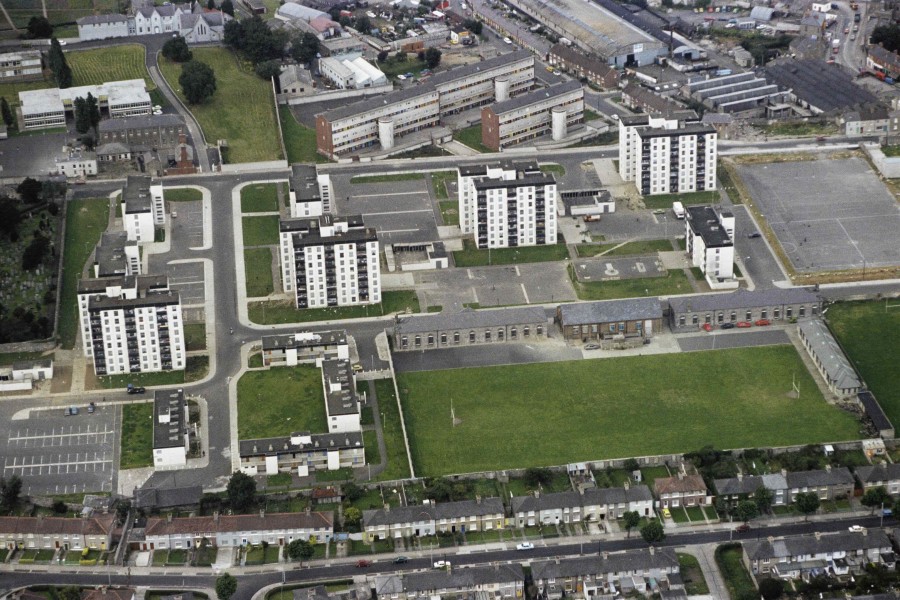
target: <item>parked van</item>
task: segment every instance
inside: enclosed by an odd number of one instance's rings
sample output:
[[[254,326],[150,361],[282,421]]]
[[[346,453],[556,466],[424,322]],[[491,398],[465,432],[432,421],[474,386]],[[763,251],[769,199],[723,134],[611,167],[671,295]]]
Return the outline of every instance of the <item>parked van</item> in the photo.
[[[677,201],[673,203],[672,209],[677,219],[685,219],[685,213],[683,204]]]

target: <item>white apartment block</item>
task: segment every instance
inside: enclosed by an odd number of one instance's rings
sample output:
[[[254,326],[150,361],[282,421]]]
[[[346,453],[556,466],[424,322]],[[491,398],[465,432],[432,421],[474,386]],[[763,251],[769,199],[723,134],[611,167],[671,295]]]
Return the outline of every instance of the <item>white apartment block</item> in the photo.
[[[329,212],[331,204],[331,183],[329,174],[318,174],[315,165],[295,165],[292,169],[292,175],[289,181],[289,201],[291,218],[317,217]]]
[[[175,390],[155,391],[154,396],[153,447],[154,468],[181,467],[186,465],[190,439],[188,407],[182,389]]]
[[[38,78],[42,78],[42,56],[40,50],[23,50],[21,51],[4,53],[0,54],[0,80],[5,81],[12,80]]]
[[[113,278],[81,280],[78,287],[78,299],[83,349],[86,356],[93,358],[95,373],[101,375],[135,372],[147,372],[184,369],[186,356],[180,298],[178,293],[169,289],[165,276],[126,276]]]
[[[322,360],[329,359],[350,360],[349,349],[346,332],[341,331],[322,331],[318,332],[306,331],[284,334],[278,334],[262,337],[262,352],[263,366],[267,367],[278,366],[295,366],[302,363],[313,363],[321,367]]]
[[[80,97],[85,98],[90,94],[97,99],[99,108],[107,110],[111,118],[119,118],[152,114],[152,103],[144,79],[107,82],[102,84],[74,87],[63,89],[55,88],[24,91],[19,92],[20,108],[25,129],[31,129],[53,127],[64,127],[66,123],[66,114],[74,112],[74,99]]]
[[[330,157],[356,152],[377,145],[384,149],[394,148],[395,139],[410,133],[438,125],[441,117],[455,114],[496,102],[500,102],[530,91],[534,83],[534,58],[531,52],[523,50],[501,55],[478,63],[452,69],[436,75],[414,87],[407,88],[335,109],[316,115],[316,127],[317,151]]]
[[[683,111],[673,116],[644,115],[628,116],[620,118],[619,139],[619,175],[626,181],[633,181],[642,195],[707,191],[716,190],[717,132],[712,126],[701,124],[694,111]]]
[[[530,140],[550,134],[550,139],[557,141],[565,139],[570,128],[584,122],[584,91],[581,83],[576,80],[566,82],[534,91],[503,102],[499,102],[482,109],[482,141],[484,145],[496,151]]]
[[[474,234],[476,245],[480,248],[496,248],[553,244],[557,243],[557,187],[553,175],[542,173],[535,161],[516,163],[506,163],[458,168],[458,206],[462,234]]]
[[[693,267],[699,267],[710,281],[733,280],[734,249],[733,245],[735,222],[733,214],[729,212],[718,212],[710,206],[688,206],[686,210],[685,228],[686,242],[686,251]]]
[[[165,213],[163,188],[161,184],[153,184],[150,176],[128,176],[125,186],[122,191],[123,219],[128,240],[140,243],[152,243],[155,239],[155,227],[165,225]]]
[[[360,216],[333,217],[323,214],[316,219],[293,219],[280,221],[280,260],[284,291],[294,293],[297,308],[315,308],[380,303],[381,289],[378,237],[374,229],[366,228]]]
[[[321,364],[321,369],[329,433],[345,433],[361,431],[361,409],[355,386],[355,377],[351,368],[349,360],[324,360]]]

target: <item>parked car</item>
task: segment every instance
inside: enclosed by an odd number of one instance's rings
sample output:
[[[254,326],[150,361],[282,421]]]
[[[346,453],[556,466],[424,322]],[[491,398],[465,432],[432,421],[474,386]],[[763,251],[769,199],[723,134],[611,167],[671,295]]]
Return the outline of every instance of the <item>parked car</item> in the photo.
[[[748,328],[752,327],[752,323],[748,321],[741,321],[737,322],[736,327],[741,328]]]
[[[735,323],[729,322],[725,322],[720,325],[720,328],[724,330],[725,329],[732,329],[736,327]]]
[[[735,530],[736,533],[743,533],[747,532],[751,529],[750,528],[749,524],[745,523],[737,527]]]
[[[522,543],[517,544],[516,549],[520,551],[529,550],[533,550],[535,546],[534,545],[533,543],[529,542],[522,542]]]
[[[771,324],[769,320],[767,319],[760,319],[753,323],[757,326],[767,326]]]
[[[596,350],[600,348],[601,347],[597,344],[588,344],[584,346],[584,350]]]
[[[133,386],[129,385],[127,389],[127,393],[130,394],[142,394],[146,391],[144,387],[140,386]]]
[[[440,569],[449,568],[451,565],[450,561],[440,560],[433,562],[434,569]]]
[[[89,414],[93,414],[94,413],[96,409],[95,404],[94,402],[90,402],[88,406],[88,412]]]
[[[512,44],[512,40],[508,37],[504,37],[503,40],[504,43],[508,44]]]
[[[363,568],[372,566],[372,561],[364,559],[362,559],[357,561],[356,566],[358,568]]]
[[[74,406],[69,406],[71,407],[66,408],[64,414],[66,416],[70,416],[70,415],[74,416],[79,414],[79,410],[78,407]]]
[[[847,529],[851,532],[861,532],[865,530],[865,528],[859,525],[852,525]]]
[[[707,332],[711,332],[713,328],[713,327],[710,323],[705,323],[701,325],[701,329]]]
[[[405,556],[399,556],[395,558],[393,562],[396,564],[402,564],[408,562],[409,558]]]
[[[363,367],[359,363],[355,363],[352,365],[352,369],[354,373],[359,373],[363,371]]]
[[[670,508],[664,507],[662,511],[663,517],[666,518],[671,518],[671,513],[669,509]]]
[[[761,237],[761,233],[756,231],[753,232],[749,233],[748,234],[748,238],[752,239]]]

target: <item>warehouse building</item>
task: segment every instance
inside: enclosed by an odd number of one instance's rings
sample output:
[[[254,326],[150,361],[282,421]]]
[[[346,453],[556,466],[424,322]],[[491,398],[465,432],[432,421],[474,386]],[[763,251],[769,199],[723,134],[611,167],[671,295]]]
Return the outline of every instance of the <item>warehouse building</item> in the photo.
[[[316,115],[316,135],[318,152],[332,158],[378,145],[385,149],[394,148],[395,139],[410,133],[438,125],[442,117],[512,98],[531,90],[534,80],[534,59],[531,53],[523,50],[501,55],[481,62],[453,69],[436,75],[419,85],[338,108]]]
[[[767,81],[786,91],[788,99],[796,103],[802,108],[814,114],[837,115],[847,110],[857,110],[862,106],[879,104],[879,100],[874,94],[855,83],[856,73],[837,65],[830,65],[818,60],[779,59],[766,66],[764,72]]]
[[[339,89],[360,89],[388,84],[385,74],[365,60],[362,56],[347,56],[345,57],[327,57],[319,60],[319,69],[322,77],[331,82]]]
[[[685,95],[702,103],[713,111],[727,113],[748,113],[748,116],[764,116],[767,105],[784,102],[787,94],[779,90],[778,86],[767,82],[764,78],[758,77],[751,72],[714,77],[693,77],[683,89]]]
[[[496,151],[550,134],[553,141],[559,141],[566,138],[570,127],[584,122],[584,93],[582,85],[576,79],[571,81],[528,93],[506,101],[496,103],[482,109],[482,144]]]

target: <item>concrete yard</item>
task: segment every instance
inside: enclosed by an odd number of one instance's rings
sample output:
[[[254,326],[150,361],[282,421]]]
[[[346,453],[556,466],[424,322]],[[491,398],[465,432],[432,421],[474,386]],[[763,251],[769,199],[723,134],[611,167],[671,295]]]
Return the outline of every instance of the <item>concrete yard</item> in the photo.
[[[752,197],[772,228],[795,269],[802,272],[858,269],[900,265],[900,210],[893,196],[862,158],[850,158],[839,160],[828,160],[739,165],[738,170]]]
[[[579,281],[584,282],[658,277],[665,276],[667,271],[661,260],[656,256],[643,256],[641,257],[617,258],[607,258],[603,257],[580,259],[574,261],[575,274]]]

